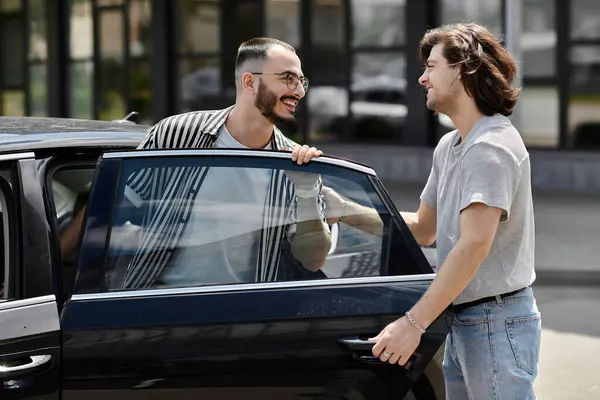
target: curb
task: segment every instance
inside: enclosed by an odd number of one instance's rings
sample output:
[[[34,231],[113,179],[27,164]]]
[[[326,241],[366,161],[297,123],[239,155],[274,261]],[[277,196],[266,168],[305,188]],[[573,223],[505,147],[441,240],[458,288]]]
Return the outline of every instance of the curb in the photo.
[[[546,271],[542,271],[536,270],[536,279],[533,285],[548,286],[600,286],[600,271],[576,271],[568,270]]]

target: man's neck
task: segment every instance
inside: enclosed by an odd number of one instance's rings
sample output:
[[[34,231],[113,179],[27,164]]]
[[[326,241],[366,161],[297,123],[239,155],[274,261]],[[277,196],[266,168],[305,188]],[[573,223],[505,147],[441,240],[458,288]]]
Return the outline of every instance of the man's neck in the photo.
[[[266,147],[270,141],[274,131],[274,125],[260,114],[257,109],[251,110],[246,110],[236,105],[232,110],[225,123],[227,129],[233,138],[240,143],[245,146],[252,149],[262,149]]]
[[[457,128],[461,138],[461,142],[463,142],[471,131],[472,129],[479,120],[485,116],[476,108],[475,103],[470,103],[472,104],[467,104],[461,107],[457,107],[457,111],[447,115],[452,121],[456,128]]]

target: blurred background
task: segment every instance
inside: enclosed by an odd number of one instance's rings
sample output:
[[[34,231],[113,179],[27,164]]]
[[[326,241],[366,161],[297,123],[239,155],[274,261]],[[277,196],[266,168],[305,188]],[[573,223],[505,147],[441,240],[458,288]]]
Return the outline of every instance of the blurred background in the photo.
[[[235,101],[234,62],[239,43],[255,36],[272,36],[296,46],[311,85],[298,113],[297,122],[280,128],[298,142],[315,144],[328,153],[368,163],[379,173],[399,209],[415,210],[431,166],[432,151],[441,136],[454,128],[446,116],[435,117],[425,108],[425,93],[416,82],[423,69],[417,61],[418,43],[427,29],[451,22],[477,22],[487,26],[502,39],[519,62],[521,94],[513,119],[531,153],[536,222],[536,248],[537,292],[544,325],[538,395],[548,399],[588,399],[600,397],[599,363],[600,345],[600,258],[597,251],[600,239],[600,0],[0,0],[0,115],[46,116],[109,120],[120,119],[132,111],[139,112],[137,123],[151,124],[168,115],[194,110],[224,108]],[[434,251],[428,253],[435,264]]]
[[[509,0],[97,0],[0,0],[0,100],[0,114],[109,119],[121,118],[132,110],[140,112],[141,122],[152,123],[165,116],[190,110],[217,108],[234,102],[233,64],[239,43],[251,37],[265,35],[283,39],[297,48],[312,84],[297,123],[285,129],[303,141],[351,144],[357,142],[430,147],[453,126],[446,118],[432,118],[424,109],[424,94],[417,84],[421,66],[416,62],[418,42],[427,28],[450,22],[472,21],[484,24],[499,35],[518,37],[518,53],[523,87],[518,124],[529,147],[562,150],[600,148],[600,21],[600,2],[596,0],[520,0],[518,13],[508,14]]]
[[[454,126],[445,116],[434,117],[425,107],[425,93],[416,82],[422,71],[417,59],[418,43],[426,30],[444,23],[474,21],[485,25],[501,37],[518,59],[523,90],[514,119],[530,149],[534,150],[537,163],[550,162],[549,174],[535,176],[535,185],[545,188],[600,193],[600,178],[591,172],[598,166],[580,153],[600,152],[600,0],[188,0],[0,0],[0,115],[52,116],[109,120],[122,118],[133,110],[139,113],[138,123],[151,124],[168,115],[194,110],[221,108],[233,103],[235,94],[233,70],[237,47],[248,38],[265,35],[283,39],[297,48],[312,86],[299,110],[297,122],[281,128],[297,141],[318,144],[332,154],[354,155],[346,146],[371,151],[384,178],[422,181],[428,172],[431,147]],[[400,167],[390,165],[406,147],[410,156]],[[366,152],[360,160],[372,161]]]

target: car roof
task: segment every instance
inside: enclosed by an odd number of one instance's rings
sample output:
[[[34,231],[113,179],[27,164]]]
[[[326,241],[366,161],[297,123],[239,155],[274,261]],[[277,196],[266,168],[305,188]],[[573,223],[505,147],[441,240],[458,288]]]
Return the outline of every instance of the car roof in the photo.
[[[52,148],[87,147],[135,147],[140,143],[149,127],[135,124],[129,121],[104,121],[77,119],[36,117],[0,117],[0,153],[24,150],[36,150]]]
[[[101,148],[105,150],[118,150],[137,147],[143,139],[150,126],[136,124],[129,121],[103,121],[65,118],[39,117],[0,117],[0,154],[41,150],[77,148]],[[333,157],[353,163],[371,169],[368,165],[352,160],[339,157]]]
[[[0,135],[8,134],[17,135],[22,135],[48,133],[82,132],[97,131],[120,131],[145,132],[149,127],[140,125],[127,121],[103,121],[79,119],[41,117],[0,117]]]

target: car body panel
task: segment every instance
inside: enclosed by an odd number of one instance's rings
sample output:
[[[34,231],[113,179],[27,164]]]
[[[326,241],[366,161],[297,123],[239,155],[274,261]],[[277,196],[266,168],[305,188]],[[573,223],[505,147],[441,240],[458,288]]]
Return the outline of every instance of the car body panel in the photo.
[[[408,370],[387,364],[362,362],[340,345],[340,340],[370,337],[409,308],[426,290],[434,276],[418,246],[411,242],[407,253],[390,247],[384,256],[402,263],[413,262],[414,272],[409,276],[373,276],[358,278],[343,278],[343,271],[360,256],[360,262],[376,265],[377,261],[359,252],[340,257],[336,279],[312,281],[267,283],[263,288],[256,284],[221,287],[173,289],[163,291],[102,293],[93,289],[102,276],[101,247],[103,231],[107,235],[114,190],[104,190],[88,203],[86,232],[101,233],[95,246],[83,237],[77,285],[73,297],[68,289],[62,298],[61,268],[59,264],[57,226],[49,174],[58,162],[84,162],[88,165],[105,151],[136,149],[149,128],[132,124],[77,120],[0,117],[0,162],[18,159],[14,168],[23,183],[18,193],[25,199],[19,206],[20,228],[31,233],[25,237],[21,265],[37,265],[23,269],[24,292],[34,304],[34,311],[14,311],[26,303],[0,303],[0,314],[15,322],[21,316],[36,323],[24,326],[36,333],[18,339],[0,338],[0,358],[17,354],[51,356],[52,368],[37,376],[34,392],[24,386],[1,390],[2,398],[49,400],[59,399],[159,399],[173,395],[182,399],[199,397],[232,399],[245,398],[358,398],[373,399],[400,398],[427,368],[428,375],[440,374],[438,362],[427,363],[443,342],[448,328],[448,314],[444,314],[430,328],[418,351],[425,356]],[[395,218],[397,238],[405,246],[411,235],[378,179],[366,165],[326,157],[335,168],[349,167],[366,174]],[[114,178],[122,157],[106,153],[105,166]],[[433,385],[439,398],[444,395],[436,381]]]

